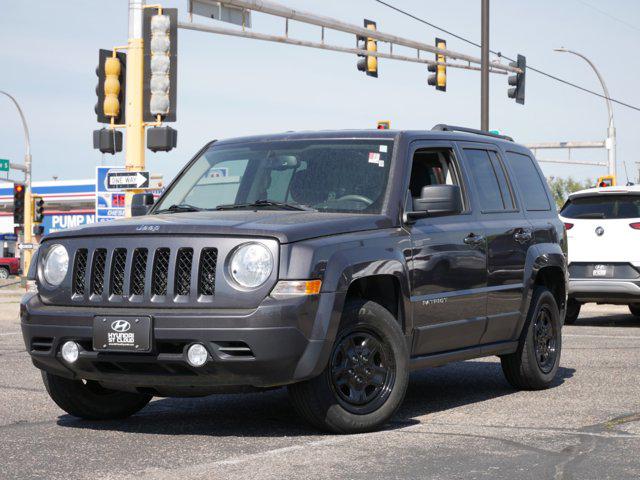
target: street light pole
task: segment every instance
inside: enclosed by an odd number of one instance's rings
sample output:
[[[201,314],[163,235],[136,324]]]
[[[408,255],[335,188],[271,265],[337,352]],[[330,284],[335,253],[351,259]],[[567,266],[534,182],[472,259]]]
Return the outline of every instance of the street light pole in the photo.
[[[19,168],[23,170],[25,178],[25,195],[24,199],[25,209],[23,228],[23,243],[28,244],[32,244],[32,224],[31,201],[32,195],[31,180],[32,160],[30,146],[30,138],[29,131],[25,116],[19,104],[15,98],[7,92],[0,90],[0,94],[4,95],[10,99],[17,109],[23,126],[25,147],[24,166]],[[21,259],[23,274],[25,277],[29,268],[31,260],[32,250],[28,249],[21,249]]]
[[[489,55],[490,51],[489,42],[489,0],[482,0],[481,7],[481,130],[489,131]]]
[[[596,74],[602,86],[608,111],[608,128],[607,133],[606,148],[608,152],[608,165],[609,175],[616,175],[616,133],[614,123],[612,103],[610,97],[608,89],[601,74],[594,64],[585,56],[575,51],[563,47],[554,49],[553,51],[573,54],[581,58],[586,61]]]

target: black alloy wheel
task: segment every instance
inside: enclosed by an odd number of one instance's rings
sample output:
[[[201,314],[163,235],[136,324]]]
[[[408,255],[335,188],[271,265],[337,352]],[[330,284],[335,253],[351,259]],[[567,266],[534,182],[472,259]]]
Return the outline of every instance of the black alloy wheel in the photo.
[[[534,345],[537,363],[542,372],[549,373],[554,366],[556,361],[556,355],[557,333],[555,325],[552,319],[552,315],[547,305],[543,305],[537,313],[534,323]]]
[[[396,375],[396,367],[389,346],[384,344],[378,336],[372,332],[358,330],[346,331],[341,339],[336,343],[332,354],[330,367],[326,373],[331,376],[330,383],[342,407],[348,411],[357,414],[366,414],[377,410],[386,400],[392,391]]]

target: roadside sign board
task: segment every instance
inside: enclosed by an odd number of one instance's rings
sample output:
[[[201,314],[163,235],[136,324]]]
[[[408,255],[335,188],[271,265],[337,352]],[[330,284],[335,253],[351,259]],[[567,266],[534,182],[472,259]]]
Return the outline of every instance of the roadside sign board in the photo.
[[[107,172],[106,179],[106,189],[110,191],[119,191],[128,189],[149,188],[149,181],[150,177],[149,172],[139,171],[117,171],[111,170]]]
[[[10,168],[10,160],[6,159],[0,159],[0,171],[5,172],[9,172]]]
[[[95,222],[102,222],[125,217],[125,190],[122,188],[109,188],[108,181],[110,174],[117,173],[123,173],[128,176],[133,172],[127,172],[123,167],[107,167],[101,166],[96,168]]]
[[[190,0],[189,5],[189,13],[202,16],[248,28],[251,28],[251,11],[238,7],[223,5],[218,2],[211,2],[211,0]]]

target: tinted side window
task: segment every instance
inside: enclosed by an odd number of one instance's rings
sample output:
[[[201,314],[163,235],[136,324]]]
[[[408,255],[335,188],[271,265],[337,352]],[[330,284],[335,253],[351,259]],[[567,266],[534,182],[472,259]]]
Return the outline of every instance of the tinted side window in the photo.
[[[523,198],[526,210],[541,210],[546,211],[551,209],[551,208],[543,182],[532,160],[529,156],[512,152],[507,152],[506,155],[507,162],[513,173]]]
[[[495,211],[504,210],[505,206],[503,200],[499,183],[488,152],[486,150],[470,149],[465,149],[465,155],[468,167],[479,197],[480,205],[482,211]]]
[[[490,151],[489,153],[493,167],[497,177],[503,202],[506,209],[511,210],[515,209],[515,205],[509,184],[506,177],[506,172],[504,171],[504,167],[502,163],[499,159],[496,152]]]

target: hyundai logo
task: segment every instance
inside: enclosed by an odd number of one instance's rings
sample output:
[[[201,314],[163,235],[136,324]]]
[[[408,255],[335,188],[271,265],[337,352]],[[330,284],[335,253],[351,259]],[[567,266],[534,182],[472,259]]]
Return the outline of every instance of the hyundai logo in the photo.
[[[604,234],[604,230],[603,227],[599,226],[595,229],[595,233],[599,236],[602,236]]]
[[[111,329],[116,332],[123,333],[129,331],[131,327],[131,325],[128,321],[124,320],[117,320],[111,323]]]

